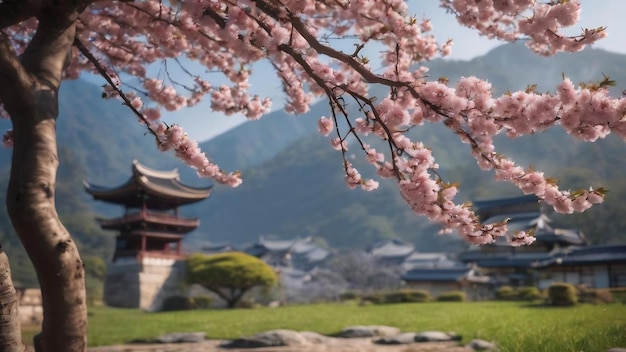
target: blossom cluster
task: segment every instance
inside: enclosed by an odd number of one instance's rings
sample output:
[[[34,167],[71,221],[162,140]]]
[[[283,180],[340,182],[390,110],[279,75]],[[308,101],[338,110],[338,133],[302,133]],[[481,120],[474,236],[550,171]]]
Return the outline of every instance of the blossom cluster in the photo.
[[[213,179],[220,183],[235,187],[240,185],[242,181],[239,172],[230,173],[226,173],[219,168],[219,166],[208,160],[205,154],[201,152],[196,141],[191,140],[180,126],[176,125],[168,126],[161,122],[155,122],[150,127],[156,134],[158,148],[163,151],[174,150],[176,156],[192,167],[196,169],[199,176]]]
[[[372,190],[379,186],[375,180],[365,180],[346,158],[349,137],[355,139],[380,177],[396,179],[403,198],[413,210],[441,224],[445,233],[454,230],[471,243],[489,243],[508,233],[505,223],[481,224],[469,205],[455,204],[456,185],[442,181],[437,172],[438,166],[430,150],[420,142],[411,140],[405,132],[424,123],[442,123],[469,146],[478,165],[483,169],[494,170],[497,179],[513,183],[525,194],[534,194],[560,212],[582,211],[603,200],[603,190],[563,191],[540,171],[526,170],[498,153],[492,139],[501,132],[513,137],[534,133],[558,125],[577,138],[592,142],[613,132],[626,137],[626,99],[611,98],[603,85],[576,87],[567,78],[550,94],[540,94],[530,90],[493,97],[490,83],[474,77],[463,77],[453,88],[443,80],[430,81],[422,62],[450,54],[453,41],[438,42],[431,32],[433,25],[429,19],[412,16],[404,0],[358,0],[342,1],[286,0],[279,2],[264,0],[196,0],[176,1],[139,0],[91,2],[77,21],[77,38],[91,55],[76,51],[65,77],[76,78],[81,71],[103,72],[101,65],[106,65],[105,76],[114,84],[105,87],[105,96],[123,100],[155,136],[160,149],[173,151],[201,175],[236,187],[241,181],[240,174],[221,171],[177,125],[168,126],[159,121],[161,108],[171,111],[198,104],[204,98],[210,99],[211,110],[229,115],[239,113],[256,120],[270,109],[270,99],[249,94],[254,64],[261,60],[270,61],[282,83],[287,102],[285,111],[303,114],[317,97],[330,99],[332,116],[319,118],[318,131],[328,137],[334,130],[339,134],[331,137],[331,146],[344,154],[344,168],[348,186]],[[462,25],[475,29],[484,35],[509,41],[527,38],[527,46],[541,54],[548,55],[561,51],[578,51],[607,35],[603,28],[585,29],[579,36],[569,37],[562,34],[562,28],[576,25],[580,10],[580,1],[553,1],[515,0],[499,1],[441,0],[441,5],[451,11]],[[6,30],[18,52],[24,50],[38,25],[32,18]],[[375,71],[359,50],[374,43],[382,47],[382,71]],[[333,47],[333,38],[353,38],[356,50],[351,55]],[[390,150],[378,151],[360,140],[365,135],[374,135],[386,141]],[[532,244],[532,234],[521,232],[507,236],[511,245]],[[352,98],[359,106],[362,116],[346,116],[345,98]],[[388,87],[388,95],[369,96],[373,85]],[[140,88],[121,91],[121,76]],[[339,125],[349,127],[340,136]],[[347,124],[338,124],[336,119],[344,117]],[[188,62],[201,68],[190,70]]]

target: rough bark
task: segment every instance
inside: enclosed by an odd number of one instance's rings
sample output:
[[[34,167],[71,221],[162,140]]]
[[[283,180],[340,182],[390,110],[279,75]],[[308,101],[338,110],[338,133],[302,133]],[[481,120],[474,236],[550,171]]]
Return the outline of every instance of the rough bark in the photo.
[[[5,35],[0,34],[0,98],[13,123],[13,136],[14,144],[10,179],[6,202],[11,221],[37,272],[42,292],[44,315],[38,350],[47,351],[85,351],[87,316],[83,265],[74,242],[58,218],[54,198],[58,162],[56,138],[56,119],[58,115],[58,91],[62,76],[75,35],[75,21],[79,12],[72,0],[67,3],[57,2],[38,13],[39,28],[19,60]]]
[[[12,283],[8,258],[0,246],[0,351],[5,352],[23,352],[29,350],[22,341],[19,314],[19,303],[15,288]]]

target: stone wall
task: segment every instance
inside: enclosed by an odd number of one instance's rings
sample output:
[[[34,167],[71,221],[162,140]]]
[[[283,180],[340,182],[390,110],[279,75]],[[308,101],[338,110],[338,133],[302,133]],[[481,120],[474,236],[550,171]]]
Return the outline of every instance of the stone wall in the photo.
[[[43,313],[41,291],[39,288],[16,288],[19,304],[19,312],[22,325],[40,325],[43,319]]]
[[[156,258],[145,258],[140,262],[132,258],[120,258],[108,266],[104,287],[104,300],[107,306],[125,308],[138,308],[150,311],[160,310],[164,299],[170,296],[184,294],[184,261],[179,260]]]

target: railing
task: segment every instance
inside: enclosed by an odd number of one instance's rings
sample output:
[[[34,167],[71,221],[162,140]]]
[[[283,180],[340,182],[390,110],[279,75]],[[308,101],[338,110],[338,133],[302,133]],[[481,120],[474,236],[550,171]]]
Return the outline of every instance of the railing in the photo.
[[[171,259],[180,259],[184,257],[184,254],[178,254],[174,249],[171,253],[166,253],[162,251],[156,251],[146,250],[142,251],[138,250],[130,250],[120,251],[116,251],[113,259],[115,261],[122,258],[135,258],[138,262],[142,262],[143,259],[148,258]]]
[[[199,218],[187,218],[174,216],[169,214],[165,214],[148,212],[139,212],[137,213],[127,214],[121,217],[108,219],[97,219],[101,226],[106,227],[112,227],[135,222],[143,221],[174,226],[193,227],[199,227]]]

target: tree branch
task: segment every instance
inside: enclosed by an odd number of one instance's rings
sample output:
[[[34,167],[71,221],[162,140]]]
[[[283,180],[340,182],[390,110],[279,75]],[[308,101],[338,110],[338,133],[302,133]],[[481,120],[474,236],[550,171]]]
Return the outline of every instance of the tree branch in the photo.
[[[21,57],[22,63],[27,71],[34,75],[42,84],[46,85],[51,89],[59,87],[64,69],[68,64],[71,59],[71,46],[73,42],[75,34],[75,23],[82,9],[71,6],[61,6],[48,9],[38,17],[39,25],[35,34],[29,43]]]
[[[7,0],[0,2],[0,30],[17,24],[27,19],[35,16],[40,11],[41,3],[40,1],[16,0]]]
[[[150,133],[158,140],[157,136],[155,132],[150,126],[150,122],[143,114],[133,107],[130,100],[126,94],[115,84],[103,65],[99,61],[79,39],[77,36],[74,40],[74,44],[82,54],[86,57],[88,61],[92,63],[96,69],[100,74],[119,95],[124,102],[139,119],[143,122]]]
[[[0,31],[0,100],[9,114],[14,106],[21,103],[23,100],[24,89],[30,80],[30,76],[24,68],[10,42],[10,40],[6,34]]]

